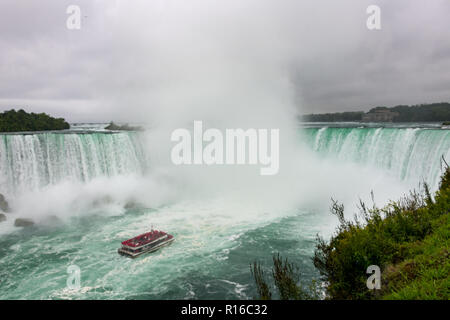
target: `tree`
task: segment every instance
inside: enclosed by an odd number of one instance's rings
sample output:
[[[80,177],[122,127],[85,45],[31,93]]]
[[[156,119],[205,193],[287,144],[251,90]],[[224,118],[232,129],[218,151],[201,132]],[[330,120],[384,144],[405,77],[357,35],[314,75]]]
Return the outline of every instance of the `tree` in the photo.
[[[44,113],[28,113],[21,109],[17,111],[13,109],[11,110],[0,113],[0,132],[10,132],[33,131],[61,130],[68,129],[71,127],[63,118],[54,118]]]

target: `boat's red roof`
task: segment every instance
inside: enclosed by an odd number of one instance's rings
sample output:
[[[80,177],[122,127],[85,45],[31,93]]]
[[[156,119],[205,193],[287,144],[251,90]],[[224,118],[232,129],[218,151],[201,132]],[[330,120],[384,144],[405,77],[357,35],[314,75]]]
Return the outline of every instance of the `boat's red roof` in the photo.
[[[165,235],[166,235],[166,233],[161,231],[155,230],[148,232],[122,242],[122,245],[125,245],[131,247],[138,247],[144,245],[157,239]]]

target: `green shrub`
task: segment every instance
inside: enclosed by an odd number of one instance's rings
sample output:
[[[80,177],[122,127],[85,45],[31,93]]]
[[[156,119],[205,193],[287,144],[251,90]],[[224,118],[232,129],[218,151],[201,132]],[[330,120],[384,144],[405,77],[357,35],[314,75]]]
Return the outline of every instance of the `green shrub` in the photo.
[[[306,300],[319,299],[320,291],[317,283],[313,281],[308,288],[304,288],[300,283],[300,271],[298,267],[288,261],[288,258],[284,259],[278,254],[273,255],[273,266],[271,274],[274,285],[277,290],[278,295],[281,300]],[[257,286],[258,298],[264,300],[271,300],[273,295],[260,263],[256,262],[250,265],[250,270]]]

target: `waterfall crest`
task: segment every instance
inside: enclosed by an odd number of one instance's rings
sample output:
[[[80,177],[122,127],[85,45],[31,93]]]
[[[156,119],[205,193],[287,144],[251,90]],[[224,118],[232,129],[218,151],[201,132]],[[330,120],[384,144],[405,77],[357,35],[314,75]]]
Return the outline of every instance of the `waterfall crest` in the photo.
[[[35,190],[47,185],[52,185],[62,181],[80,181],[85,182],[97,177],[104,176],[110,177],[122,174],[141,174],[145,169],[144,152],[138,134],[133,132],[124,132],[122,133],[66,133],[6,134],[0,135],[0,187],[3,192],[15,193],[27,190]]]
[[[310,128],[304,129],[305,140],[309,147],[325,157],[368,165],[388,171],[390,175],[404,181],[409,180],[420,182],[424,181],[428,183],[433,191],[437,189],[441,173],[441,157],[444,156],[448,161],[450,157],[450,130],[414,128],[338,128],[325,127],[321,128]]]

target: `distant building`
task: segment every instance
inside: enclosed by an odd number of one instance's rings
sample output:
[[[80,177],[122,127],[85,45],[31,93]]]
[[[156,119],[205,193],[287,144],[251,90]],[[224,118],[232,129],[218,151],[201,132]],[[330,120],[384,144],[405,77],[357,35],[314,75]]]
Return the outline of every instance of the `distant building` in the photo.
[[[393,112],[386,108],[376,108],[371,110],[367,113],[362,116],[362,121],[365,122],[392,122],[395,117],[399,115],[399,113],[397,112]]]

